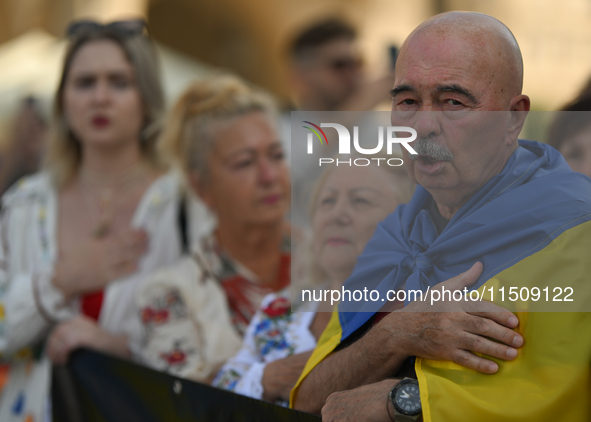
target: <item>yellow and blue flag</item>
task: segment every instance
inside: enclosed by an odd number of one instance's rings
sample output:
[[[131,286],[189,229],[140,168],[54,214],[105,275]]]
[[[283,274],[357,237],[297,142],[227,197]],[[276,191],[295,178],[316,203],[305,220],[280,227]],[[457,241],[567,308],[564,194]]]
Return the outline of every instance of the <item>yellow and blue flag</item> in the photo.
[[[490,179],[453,217],[440,234],[428,213],[434,199],[420,185],[409,204],[401,206],[380,225],[358,261],[353,273],[343,287],[349,290],[377,290],[383,299],[390,290],[426,290],[467,270],[477,261],[483,262],[484,270],[474,287],[484,298],[516,313],[521,322],[517,330],[526,340],[514,361],[498,361],[500,371],[490,376],[447,362],[418,359],[415,366],[420,387],[424,421],[451,421],[591,421],[591,265],[591,178],[571,171],[561,155],[552,147],[532,141],[520,141],[520,146],[511,157],[501,173]],[[384,305],[383,301],[356,302],[345,297],[321,338],[292,394],[292,400],[301,381],[323,359],[373,318]],[[531,296],[532,290],[539,294],[537,301]],[[520,293],[510,298],[509,291]]]

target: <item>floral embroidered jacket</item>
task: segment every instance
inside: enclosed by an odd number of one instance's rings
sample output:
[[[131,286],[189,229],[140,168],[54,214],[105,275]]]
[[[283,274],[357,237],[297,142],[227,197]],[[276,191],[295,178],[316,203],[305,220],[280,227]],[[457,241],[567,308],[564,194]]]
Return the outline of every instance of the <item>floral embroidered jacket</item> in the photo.
[[[233,323],[236,329],[243,336],[248,325],[266,295],[280,291],[290,285],[291,277],[291,240],[289,236],[284,237],[281,247],[281,262],[275,282],[266,286],[259,282],[258,277],[226,253],[216,241],[212,235],[203,239],[196,253],[196,258],[199,264],[208,272],[210,276],[217,280],[225,292]]]
[[[141,346],[138,352],[138,358],[147,366],[179,376],[203,382],[239,349],[241,340],[232,323],[224,291],[215,280],[207,276],[193,258],[187,257],[178,262],[151,275],[138,290],[138,306],[143,327],[143,337]]]
[[[58,194],[47,172],[42,172],[22,179],[3,196],[0,234],[0,358],[9,359],[8,380],[0,396],[0,422],[42,421],[48,414],[47,402],[50,383],[50,362],[41,351],[42,340],[55,323],[69,319],[83,311],[79,299],[66,305],[62,293],[51,283],[54,265],[58,255],[57,229],[58,211]],[[140,261],[138,271],[130,276],[113,281],[106,287],[98,321],[99,325],[111,333],[128,335],[130,351],[135,351],[141,323],[133,306],[137,286],[144,275],[178,260],[181,255],[180,232],[178,226],[178,209],[180,202],[180,182],[177,172],[171,170],[154,181],[144,194],[136,209],[130,226],[147,230],[151,247]]]
[[[318,303],[314,302],[302,303],[292,312],[288,288],[280,292],[267,295],[249,325],[240,351],[227,362],[218,373],[212,384],[216,387],[228,390],[257,399],[262,399],[263,392],[262,379],[266,365],[276,360],[282,359],[294,354],[303,353],[314,349],[317,341],[309,329],[316,312]],[[287,402],[278,403],[287,407]]]

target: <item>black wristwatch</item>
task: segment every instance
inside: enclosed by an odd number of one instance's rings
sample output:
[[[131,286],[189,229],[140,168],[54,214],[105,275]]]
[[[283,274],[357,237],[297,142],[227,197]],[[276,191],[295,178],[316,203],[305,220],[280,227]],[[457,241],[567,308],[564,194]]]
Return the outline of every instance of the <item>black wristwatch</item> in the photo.
[[[405,378],[390,390],[389,397],[395,410],[395,418],[396,422],[414,422],[418,420],[422,413],[422,409],[418,381],[412,378]]]

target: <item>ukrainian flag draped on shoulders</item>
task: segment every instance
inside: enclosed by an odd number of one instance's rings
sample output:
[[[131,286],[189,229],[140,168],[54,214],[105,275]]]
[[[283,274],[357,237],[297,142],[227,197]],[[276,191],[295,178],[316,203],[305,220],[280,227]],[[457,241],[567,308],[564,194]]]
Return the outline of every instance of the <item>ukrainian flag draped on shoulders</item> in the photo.
[[[521,323],[516,330],[525,338],[525,344],[514,361],[499,361],[499,371],[492,375],[481,374],[449,362],[417,359],[415,367],[420,386],[424,420],[428,422],[451,421],[591,421],[591,276],[591,179],[571,171],[561,155],[554,148],[535,142],[522,140],[501,173],[493,177],[457,212],[439,235],[429,213],[433,199],[425,189],[419,186],[409,204],[401,206],[379,225],[344,287],[350,290],[376,289],[384,299],[389,290],[426,290],[467,270],[477,261],[483,262],[484,270],[474,287],[488,299],[516,313]],[[373,302],[342,301],[319,342],[292,393],[292,401],[300,383],[312,369],[338,346],[368,322],[385,303],[380,301]],[[542,294],[539,301],[525,300],[511,301],[507,297],[511,287],[518,289],[538,287]],[[566,302],[566,287],[573,288],[572,302]],[[498,292],[505,287],[504,302]],[[543,290],[548,287],[548,301]]]

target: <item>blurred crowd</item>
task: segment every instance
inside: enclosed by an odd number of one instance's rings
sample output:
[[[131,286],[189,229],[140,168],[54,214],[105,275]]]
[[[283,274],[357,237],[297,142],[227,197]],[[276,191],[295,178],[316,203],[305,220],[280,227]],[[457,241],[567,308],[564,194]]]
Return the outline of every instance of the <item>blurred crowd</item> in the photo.
[[[289,53],[293,109],[281,110],[270,95],[233,75],[223,74],[191,84],[169,110],[165,110],[154,48],[145,23],[141,19],[104,24],[88,21],[73,22],[66,33],[69,43],[50,121],[43,117],[34,98],[24,99],[11,125],[8,145],[0,157],[0,190],[3,194],[0,224],[0,350],[4,369],[0,376],[0,421],[48,421],[51,366],[67,363],[69,355],[78,348],[89,348],[126,358],[153,368],[270,402],[287,405],[291,391],[332,315],[317,302],[299,302],[290,295],[291,283],[322,289],[339,289],[352,272],[357,258],[381,221],[413,196],[414,187],[403,168],[326,166],[306,198],[307,215],[290,219],[290,202],[307,174],[301,168],[290,173],[290,111],[368,111],[387,100],[394,81],[394,66],[376,80],[366,81],[354,27],[337,18],[315,23],[293,39]],[[546,141],[563,155],[572,170],[591,176],[591,88],[587,88],[555,114]]]

